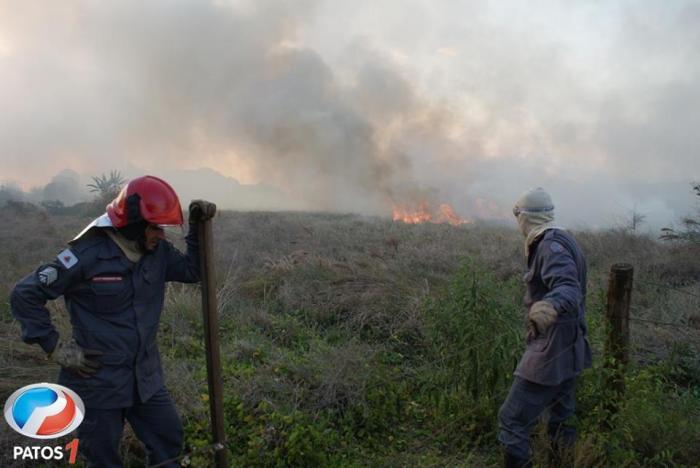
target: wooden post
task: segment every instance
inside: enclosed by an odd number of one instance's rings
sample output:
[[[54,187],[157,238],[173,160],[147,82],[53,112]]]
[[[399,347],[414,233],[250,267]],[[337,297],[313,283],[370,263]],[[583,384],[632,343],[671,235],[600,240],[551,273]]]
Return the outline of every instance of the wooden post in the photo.
[[[200,248],[200,275],[201,279],[204,332],[209,396],[210,412],[214,443],[215,465],[218,468],[228,467],[227,456],[227,450],[225,446],[225,432],[223,398],[223,381],[221,372],[218,316],[214,267],[212,228],[212,218],[198,223],[198,236]]]
[[[631,302],[631,295],[633,283],[633,267],[628,264],[613,264],[610,270],[607,297],[607,305],[605,313],[606,332],[605,347],[606,385],[611,391],[610,398],[620,399],[625,390],[625,372],[629,357],[629,313]],[[611,400],[609,407],[611,413],[617,412],[617,405]]]

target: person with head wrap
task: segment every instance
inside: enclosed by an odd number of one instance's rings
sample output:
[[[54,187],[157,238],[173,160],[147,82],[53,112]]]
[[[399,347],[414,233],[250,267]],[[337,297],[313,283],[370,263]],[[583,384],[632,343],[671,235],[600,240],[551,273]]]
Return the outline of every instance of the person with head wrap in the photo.
[[[587,328],[585,320],[586,262],[583,254],[572,235],[555,224],[554,207],[550,195],[540,187],[526,191],[519,199],[512,210],[525,240],[525,252],[528,270],[524,278],[526,284],[525,305],[527,309],[527,335],[525,351],[516,368],[511,389],[499,412],[499,426],[498,439],[505,451],[505,467],[532,467],[529,439],[531,431],[544,411],[549,409],[548,430],[553,455],[558,467],[570,464],[576,435],[574,427],[566,424],[566,420],[573,414],[575,406],[575,380],[583,369],[591,366],[591,352],[587,337]]]

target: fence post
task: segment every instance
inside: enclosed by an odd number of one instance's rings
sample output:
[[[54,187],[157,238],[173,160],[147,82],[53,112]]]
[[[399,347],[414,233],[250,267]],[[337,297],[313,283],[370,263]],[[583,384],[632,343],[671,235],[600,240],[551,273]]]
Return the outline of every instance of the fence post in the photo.
[[[631,301],[631,295],[633,284],[633,267],[628,264],[613,264],[610,270],[607,297],[607,306],[605,312],[606,331],[605,348],[606,386],[610,391],[610,395],[613,400],[609,401],[608,408],[611,414],[617,412],[618,407],[617,403],[625,391],[625,372],[629,357],[629,313]]]
[[[220,354],[218,314],[214,268],[212,225],[212,218],[198,223],[198,231],[200,262],[200,269],[205,346],[211,423],[212,427],[215,464],[216,468],[228,468],[223,400],[223,380],[220,361]]]

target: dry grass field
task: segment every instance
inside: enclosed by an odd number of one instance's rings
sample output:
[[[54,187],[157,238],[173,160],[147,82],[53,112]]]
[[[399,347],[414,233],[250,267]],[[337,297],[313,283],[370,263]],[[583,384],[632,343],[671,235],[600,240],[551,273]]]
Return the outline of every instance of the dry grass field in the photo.
[[[522,349],[522,240],[514,229],[482,224],[457,226],[428,224],[410,225],[359,215],[313,213],[221,212],[215,220],[215,248],[230,457],[236,466],[495,466],[501,461],[495,438],[495,415],[509,385],[512,369]],[[581,437],[576,456],[578,466],[697,466],[700,448],[700,251],[680,244],[667,244],[622,230],[575,233],[589,261],[588,320],[596,365],[581,378],[576,422]],[[14,283],[53,256],[92,218],[0,207],[0,398],[4,401],[13,390],[30,383],[54,380],[58,369],[46,362],[39,348],[22,344],[18,325],[10,315],[8,297]],[[169,287],[159,338],[167,382],[185,423],[187,451],[209,444],[204,347],[198,286],[173,284]],[[602,313],[608,267],[615,262],[628,262],[635,266],[631,354],[634,359],[628,372],[628,389],[612,430],[599,431],[609,397],[602,383]],[[0,465],[13,466],[10,448],[18,439],[4,423],[0,432]],[[127,430],[123,453],[128,466],[141,466],[144,451]],[[50,305],[55,323],[67,334],[68,320],[61,300]],[[201,450],[188,459],[192,466],[208,466],[210,457]],[[540,436],[536,439],[538,464],[547,457]],[[171,239],[182,247],[182,234],[174,231]]]

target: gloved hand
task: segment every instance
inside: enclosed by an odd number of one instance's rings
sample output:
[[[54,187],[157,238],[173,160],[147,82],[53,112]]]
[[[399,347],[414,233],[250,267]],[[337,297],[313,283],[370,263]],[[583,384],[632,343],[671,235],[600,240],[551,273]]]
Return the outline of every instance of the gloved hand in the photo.
[[[556,319],[558,314],[556,310],[548,301],[536,301],[530,308],[528,315],[528,319],[535,327],[537,334],[545,334],[546,332]]]
[[[213,218],[216,212],[216,204],[203,200],[192,200],[189,206],[189,222],[190,224],[202,222],[207,220]]]
[[[104,353],[98,350],[86,349],[78,345],[74,339],[66,342],[59,339],[58,343],[52,352],[48,355],[48,359],[77,374],[83,377],[90,377],[96,373],[102,366],[100,362],[88,358],[100,357]]]

